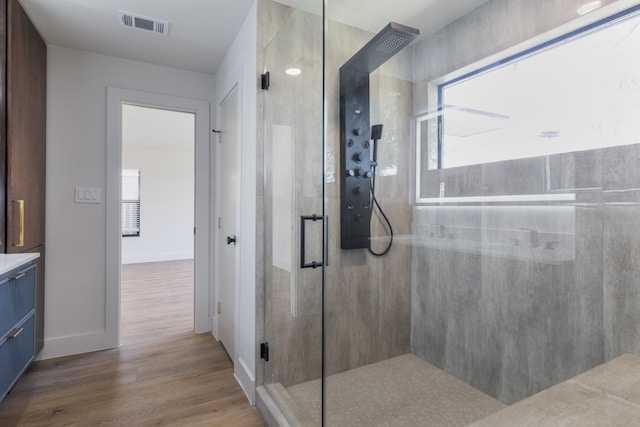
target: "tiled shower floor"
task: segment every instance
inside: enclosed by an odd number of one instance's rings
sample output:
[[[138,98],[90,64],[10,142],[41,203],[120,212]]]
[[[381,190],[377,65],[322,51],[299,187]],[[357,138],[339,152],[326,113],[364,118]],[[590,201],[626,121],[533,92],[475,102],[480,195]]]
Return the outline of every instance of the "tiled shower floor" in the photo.
[[[331,376],[327,380],[327,414],[326,425],[343,427],[408,426],[413,427],[422,426],[439,427],[465,426],[470,423],[506,407],[503,403],[481,392],[414,355],[408,354]],[[287,389],[289,395],[310,419],[312,425],[320,425],[320,379],[292,386]]]

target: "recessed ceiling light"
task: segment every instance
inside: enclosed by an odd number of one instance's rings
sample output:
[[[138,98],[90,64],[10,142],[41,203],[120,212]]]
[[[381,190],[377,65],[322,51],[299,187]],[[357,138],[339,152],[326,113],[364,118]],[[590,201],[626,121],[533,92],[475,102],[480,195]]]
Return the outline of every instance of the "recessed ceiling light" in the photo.
[[[597,0],[595,1],[590,1],[585,3],[577,9],[577,13],[580,15],[584,15],[593,11],[603,6],[603,1],[601,0]]]
[[[294,76],[300,75],[301,73],[301,69],[293,67],[289,68],[284,71],[289,75]]]

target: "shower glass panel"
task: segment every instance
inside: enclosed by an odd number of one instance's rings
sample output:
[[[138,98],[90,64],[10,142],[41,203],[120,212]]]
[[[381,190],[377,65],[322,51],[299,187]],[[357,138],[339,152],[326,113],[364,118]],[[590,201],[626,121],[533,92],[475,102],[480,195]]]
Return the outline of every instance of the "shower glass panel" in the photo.
[[[639,25],[640,5],[626,0],[589,3],[602,7],[586,10],[581,1],[533,2],[529,0],[393,1],[364,0],[282,1],[258,1],[264,71],[269,73],[269,87],[260,97],[264,111],[265,335],[271,349],[264,370],[264,387],[289,426],[465,426],[518,425],[517,419],[505,419],[503,409],[598,366],[620,360],[623,353],[640,354],[640,161],[640,137],[636,127],[640,90],[633,53],[640,50]],[[562,74],[591,92],[575,99],[593,103],[593,116],[607,118],[605,127],[571,114],[549,114],[551,99],[534,96],[552,92],[553,78],[540,90],[527,89],[527,126],[517,126],[517,115],[495,105],[516,105],[523,97],[501,97],[497,104],[484,82],[493,81],[501,94],[520,93],[490,71],[500,67],[503,73],[526,67],[515,58],[534,58],[540,48],[552,55],[555,44],[584,43],[601,30],[598,48],[579,48],[595,66],[563,66]],[[552,402],[594,392],[612,406],[630,400],[635,411],[640,405],[637,394],[615,394],[615,385],[639,377],[640,356],[624,356],[620,363],[637,366],[632,373],[619,368],[598,370],[597,381],[576,391],[576,381],[552,390],[568,390]],[[502,133],[502,145],[514,138],[528,153],[492,158],[490,149],[469,161],[446,164],[442,155],[469,146],[474,138],[497,146],[491,137],[510,125],[525,133]],[[599,144],[587,144],[581,136],[570,149],[536,151],[536,146],[587,133]],[[604,62],[615,65],[619,74],[605,73],[614,82],[589,83]],[[536,407],[532,415],[542,426],[547,406]],[[619,417],[622,412],[594,410],[591,415]],[[614,426],[607,418],[587,423]],[[553,412],[560,417],[570,405]],[[542,64],[536,74],[551,70]],[[611,56],[596,59],[597,51]]]
[[[555,2],[552,10],[541,11],[541,2],[484,0],[420,2],[414,1],[326,0],[325,113],[325,200],[328,219],[324,333],[324,426],[370,426],[467,425],[627,352],[640,353],[640,307],[636,279],[640,270],[640,172],[639,136],[615,123],[613,133],[636,139],[617,147],[583,145],[569,152],[509,160],[503,158],[464,166],[442,168],[441,136],[452,134],[459,138],[493,129],[511,118],[503,111],[484,111],[475,104],[447,105],[440,88],[474,72],[480,74],[516,55],[531,55],[536,46],[553,41],[569,43],[581,28],[596,27],[631,4],[615,0],[592,12],[578,11],[579,1]],[[637,76],[629,74],[608,88],[619,93],[626,104],[610,114],[618,117],[640,102]],[[534,114],[542,119],[535,125],[535,144],[552,143],[556,124],[541,121],[550,114]],[[320,396],[307,391],[313,382],[295,385],[299,407],[312,409]],[[552,99],[530,99],[529,107],[545,111]],[[593,67],[562,71],[588,77]],[[589,124],[577,116],[571,123],[589,130]],[[625,35],[639,31],[632,22]],[[310,411],[316,422],[321,422],[318,411]],[[599,50],[614,51],[615,42]]]
[[[323,247],[324,218],[323,209],[322,71],[322,2],[316,1],[319,11],[304,11],[271,1],[259,3],[259,16],[268,16],[260,27],[263,35],[268,41],[263,51],[262,99],[264,111],[264,136],[265,198],[264,207],[265,231],[265,338],[269,348],[268,362],[264,364],[264,385],[271,399],[278,404],[290,425],[321,426],[322,331]],[[296,386],[302,383],[310,384],[304,399],[310,405],[303,410],[298,407]]]

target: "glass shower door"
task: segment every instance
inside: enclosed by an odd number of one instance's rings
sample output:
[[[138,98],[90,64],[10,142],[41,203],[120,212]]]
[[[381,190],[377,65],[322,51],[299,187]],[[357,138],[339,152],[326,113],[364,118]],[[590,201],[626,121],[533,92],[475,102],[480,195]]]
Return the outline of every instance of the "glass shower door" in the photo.
[[[269,348],[268,360],[265,364],[264,387],[292,425],[319,426],[322,422],[322,344],[323,232],[324,228],[323,195],[322,88],[322,17],[316,13],[306,12],[277,3],[263,2],[264,14],[271,18],[265,25],[265,33],[275,34],[264,50],[264,74],[262,80],[264,108],[265,212],[265,335]]]

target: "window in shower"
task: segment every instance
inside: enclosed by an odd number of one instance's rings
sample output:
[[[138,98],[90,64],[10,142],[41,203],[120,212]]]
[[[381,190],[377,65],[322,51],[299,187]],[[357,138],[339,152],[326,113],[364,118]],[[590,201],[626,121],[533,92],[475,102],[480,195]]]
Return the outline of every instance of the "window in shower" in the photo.
[[[420,140],[428,140],[427,170],[440,169],[479,164],[639,143],[640,137],[640,14],[628,14],[607,19],[512,56],[500,62],[447,82],[438,86],[438,116],[437,120],[419,119],[418,136]],[[428,138],[428,133],[439,137]]]

